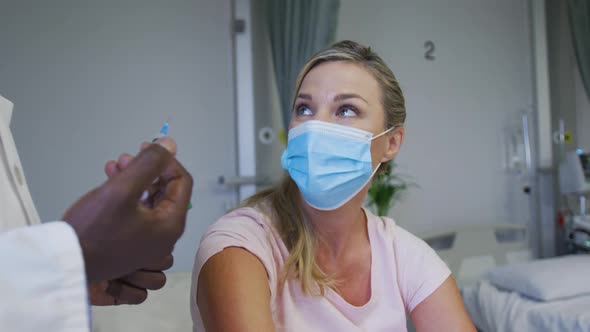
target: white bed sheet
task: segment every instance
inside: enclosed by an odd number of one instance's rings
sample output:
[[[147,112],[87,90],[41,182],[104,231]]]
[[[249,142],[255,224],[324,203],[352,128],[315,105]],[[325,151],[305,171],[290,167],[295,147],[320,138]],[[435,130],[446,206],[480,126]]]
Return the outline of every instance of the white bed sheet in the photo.
[[[524,297],[514,292],[501,291],[487,281],[483,280],[474,286],[463,288],[462,293],[465,304],[475,324],[481,331],[488,332],[541,332],[545,331],[574,332],[590,332],[590,296],[581,296],[557,301],[541,302]]]

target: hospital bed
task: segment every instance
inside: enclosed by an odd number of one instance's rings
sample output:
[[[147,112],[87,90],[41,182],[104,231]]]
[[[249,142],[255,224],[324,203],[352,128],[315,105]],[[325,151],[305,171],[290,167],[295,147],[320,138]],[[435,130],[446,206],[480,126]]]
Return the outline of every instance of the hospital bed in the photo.
[[[421,238],[431,245],[449,266],[458,282],[465,305],[478,330],[486,332],[569,331],[590,331],[590,255],[573,255],[533,261],[530,251],[525,227],[518,225],[488,225],[484,226],[456,227],[433,233],[421,234]]]

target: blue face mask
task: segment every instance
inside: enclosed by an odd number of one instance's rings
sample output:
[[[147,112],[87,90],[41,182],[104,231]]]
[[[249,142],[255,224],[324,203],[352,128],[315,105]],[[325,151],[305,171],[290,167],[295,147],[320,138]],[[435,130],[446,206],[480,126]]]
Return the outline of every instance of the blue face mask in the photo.
[[[378,168],[380,164],[373,171],[371,155],[371,141],[391,131],[393,127],[374,137],[371,132],[346,126],[315,120],[309,120],[291,129],[288,135],[288,145],[281,158],[282,167],[288,172],[297,185],[307,203],[314,208],[321,210],[333,210],[339,208],[355,196],[370,180]]]

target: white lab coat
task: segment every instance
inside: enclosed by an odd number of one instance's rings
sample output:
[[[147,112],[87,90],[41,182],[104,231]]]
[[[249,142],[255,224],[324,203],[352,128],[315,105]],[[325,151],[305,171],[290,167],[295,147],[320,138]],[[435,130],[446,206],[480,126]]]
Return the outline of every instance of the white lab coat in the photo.
[[[41,224],[36,210],[31,198],[9,126],[13,107],[11,102],[0,96],[0,332],[55,331],[89,331],[89,310],[83,258],[78,240],[72,228],[64,222],[54,222]]]

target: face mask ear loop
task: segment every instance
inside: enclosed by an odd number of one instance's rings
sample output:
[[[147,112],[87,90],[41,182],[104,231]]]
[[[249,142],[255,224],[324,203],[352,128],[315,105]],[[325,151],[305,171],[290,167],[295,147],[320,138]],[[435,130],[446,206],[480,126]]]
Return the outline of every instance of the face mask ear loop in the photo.
[[[398,127],[401,127],[401,125],[397,125],[395,126],[394,126],[379,134],[371,138],[371,140],[377,139],[378,138],[388,133]]]
[[[381,161],[374,170],[369,179],[369,181],[374,177],[382,164]]]

